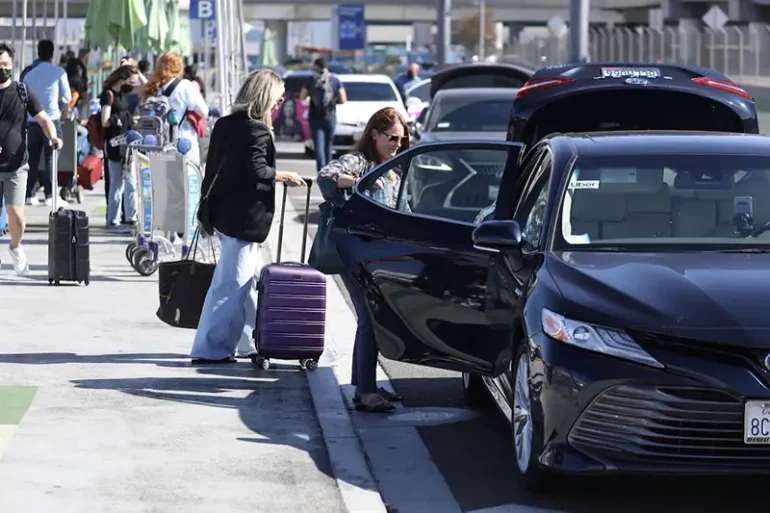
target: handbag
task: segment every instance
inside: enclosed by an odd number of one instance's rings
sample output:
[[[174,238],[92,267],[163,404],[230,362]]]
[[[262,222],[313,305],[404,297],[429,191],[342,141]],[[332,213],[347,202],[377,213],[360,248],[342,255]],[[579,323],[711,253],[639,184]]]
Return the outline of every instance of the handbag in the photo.
[[[336,243],[333,236],[334,215],[335,209],[334,205],[327,201],[319,205],[320,214],[317,231],[313,241],[308,260],[309,265],[324,274],[331,275],[341,273],[346,269],[339,255]]]
[[[160,304],[156,314],[159,319],[172,327],[192,329],[197,329],[207,294],[211,284],[216,266],[216,259],[212,241],[211,248],[214,264],[195,261],[201,231],[196,230],[189,254],[179,261],[163,262],[159,263],[159,300]]]
[[[215,229],[211,221],[211,214],[210,210],[209,197],[219,176],[219,174],[224,164],[224,160],[219,166],[206,193],[201,198],[198,205],[196,216],[199,222],[199,226],[207,236],[214,236]]]

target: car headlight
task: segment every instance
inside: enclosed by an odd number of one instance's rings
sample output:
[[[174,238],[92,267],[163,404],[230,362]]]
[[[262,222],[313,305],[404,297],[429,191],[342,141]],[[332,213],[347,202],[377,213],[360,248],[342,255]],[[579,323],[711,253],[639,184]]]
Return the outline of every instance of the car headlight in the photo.
[[[419,155],[414,158],[414,165],[418,166],[421,168],[432,171],[448,172],[454,170],[445,160],[429,155]]]
[[[663,368],[664,366],[644,350],[626,332],[569,319],[544,308],[542,312],[542,323],[543,331],[553,339],[584,349],[633,361],[654,367]]]

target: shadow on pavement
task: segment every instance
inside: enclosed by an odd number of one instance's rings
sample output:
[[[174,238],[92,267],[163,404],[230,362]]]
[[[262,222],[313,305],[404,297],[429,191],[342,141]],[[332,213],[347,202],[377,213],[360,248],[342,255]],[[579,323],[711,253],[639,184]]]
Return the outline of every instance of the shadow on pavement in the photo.
[[[317,207],[315,207],[311,204],[308,218],[309,220],[309,225],[317,225],[320,217],[320,213]],[[300,213],[294,220],[298,223],[304,224],[305,220],[305,216],[304,213]]]
[[[327,476],[333,477],[325,445],[313,406],[312,398],[304,376],[298,376],[299,366],[277,365],[269,371],[254,368],[250,364],[242,363],[194,367],[197,375],[190,377],[135,378],[117,379],[88,379],[71,381],[78,388],[96,390],[117,390],[134,396],[228,409],[236,409],[243,424],[254,433],[254,437],[237,437],[242,442],[289,446],[307,453],[317,468]],[[246,396],[236,397],[238,391],[251,391]],[[132,355],[137,357],[162,355]],[[108,358],[116,355],[104,355]],[[180,355],[168,355],[176,358]]]
[[[185,354],[165,353],[126,353],[94,355],[57,352],[55,353],[0,353],[0,363],[32,365],[44,365],[67,364],[75,363],[80,364],[135,364],[139,363],[148,364],[154,364],[160,367],[190,367],[189,356]]]

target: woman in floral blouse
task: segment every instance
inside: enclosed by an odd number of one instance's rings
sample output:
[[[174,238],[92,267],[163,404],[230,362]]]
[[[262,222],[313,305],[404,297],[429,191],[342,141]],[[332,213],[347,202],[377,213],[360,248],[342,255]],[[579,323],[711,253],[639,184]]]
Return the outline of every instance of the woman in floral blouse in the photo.
[[[373,167],[393,157],[408,148],[410,143],[406,120],[394,108],[384,108],[373,115],[368,122],[355,151],[331,162],[319,171],[318,180],[319,188],[327,201],[341,208],[357,180]],[[378,389],[376,383],[378,351],[363,290],[350,273],[344,272],[341,277],[350,295],[358,319],[353,358],[352,383],[356,387],[355,400],[357,409],[368,412],[382,412],[394,409],[392,402],[401,401],[400,397],[382,388]],[[401,181],[400,173],[396,170],[390,170],[377,180],[372,191],[367,192],[373,200],[396,209]],[[402,201],[401,208],[406,209],[407,205]]]

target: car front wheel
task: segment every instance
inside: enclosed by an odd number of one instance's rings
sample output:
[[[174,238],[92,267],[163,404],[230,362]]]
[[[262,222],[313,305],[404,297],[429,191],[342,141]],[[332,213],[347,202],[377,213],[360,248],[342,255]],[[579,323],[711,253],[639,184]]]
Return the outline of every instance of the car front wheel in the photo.
[[[548,472],[537,462],[543,447],[543,416],[539,403],[532,398],[532,381],[530,377],[530,369],[527,343],[520,345],[514,364],[514,379],[512,429],[512,435],[517,469],[522,483],[528,489],[540,489],[547,483],[549,476]]]

